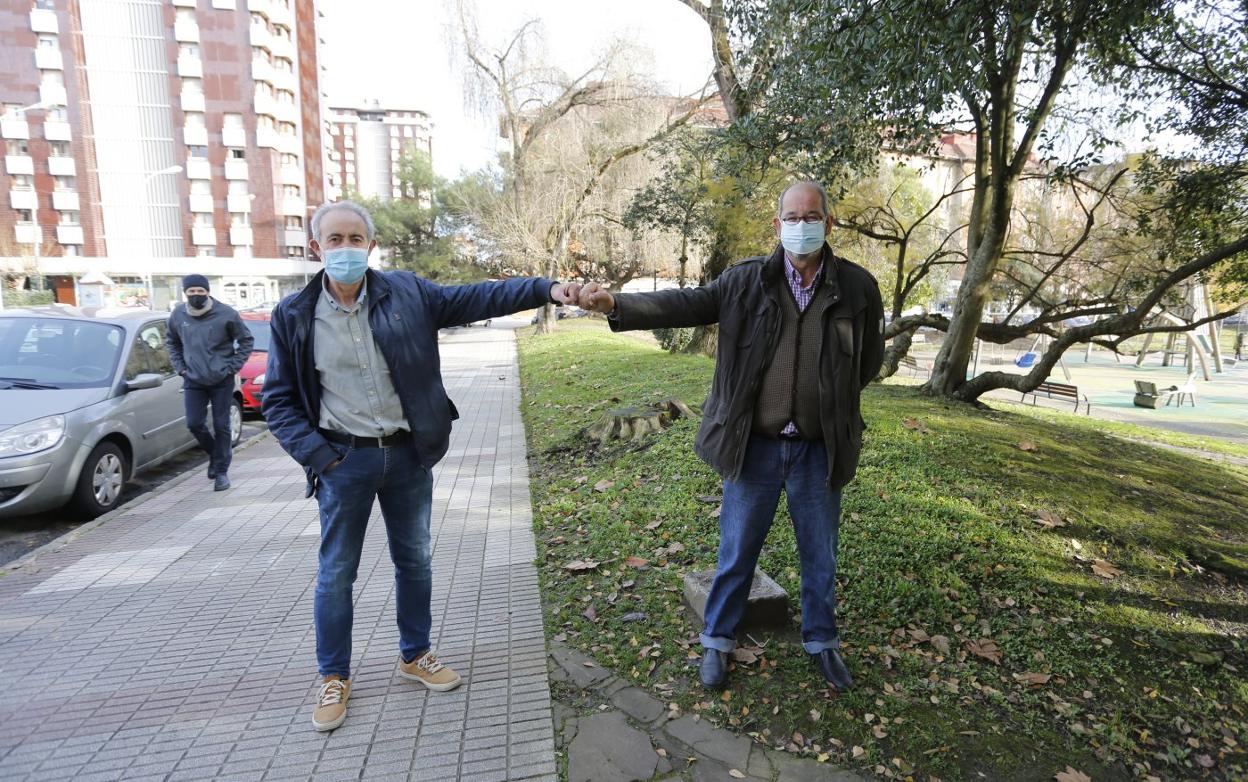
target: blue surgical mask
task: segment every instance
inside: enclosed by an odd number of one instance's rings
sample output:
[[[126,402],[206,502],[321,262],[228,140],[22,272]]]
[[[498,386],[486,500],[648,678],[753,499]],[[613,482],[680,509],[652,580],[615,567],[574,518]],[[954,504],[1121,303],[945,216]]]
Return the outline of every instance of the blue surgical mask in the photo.
[[[780,240],[782,245],[789,253],[800,256],[807,255],[816,251],[822,247],[825,241],[825,225],[823,221],[812,223],[800,221],[793,225],[781,221]]]
[[[326,273],[337,282],[350,285],[360,281],[363,277],[368,265],[368,251],[361,248],[348,247],[329,250],[323,253]]]

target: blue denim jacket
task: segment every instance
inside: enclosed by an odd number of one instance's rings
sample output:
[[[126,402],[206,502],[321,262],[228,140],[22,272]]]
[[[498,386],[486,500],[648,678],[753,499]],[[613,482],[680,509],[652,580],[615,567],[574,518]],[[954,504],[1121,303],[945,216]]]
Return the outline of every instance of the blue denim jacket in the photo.
[[[550,302],[550,291],[555,282],[544,278],[523,278],[458,286],[441,286],[405,271],[379,272],[369,269],[366,281],[372,300],[368,319],[377,345],[389,367],[422,465],[432,468],[447,452],[452,420],[459,417],[442,384],[437,337],[439,329],[538,307]],[[306,469],[310,491],[317,476],[341,455],[319,432],[320,390],[313,349],[314,303],[323,290],[322,271],[303,290],[284,299],[272,313],[271,336],[261,409],[270,429],[283,448]]]

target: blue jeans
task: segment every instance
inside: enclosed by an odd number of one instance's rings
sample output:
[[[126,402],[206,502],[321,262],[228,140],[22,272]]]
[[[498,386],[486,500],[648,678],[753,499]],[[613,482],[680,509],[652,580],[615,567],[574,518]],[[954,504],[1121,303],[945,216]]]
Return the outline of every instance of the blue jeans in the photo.
[[[365,533],[375,498],[379,499],[395,570],[397,619],[401,653],[407,661],[428,649],[431,629],[431,546],[430,523],[432,496],[432,472],[419,463],[415,449],[410,443],[392,448],[371,447],[346,450],[343,462],[321,476],[317,495],[320,509],[321,540],[314,606],[319,674],[350,677],[353,616],[353,588],[361,556]]]
[[[717,571],[709,592],[705,610],[705,627],[700,639],[703,647],[730,653],[736,646],[736,629],[743,615],[760,552],[773,521],[782,488],[786,494],[795,531],[801,574],[802,645],[809,654],[840,646],[836,620],[836,568],[841,492],[827,488],[828,467],[825,446],[821,441],[780,440],[751,436],[738,480],[724,482],[724,496],[720,518],[720,537]]]
[[[183,393],[187,427],[201,446],[208,454],[215,471],[219,473],[227,473],[232,459],[232,434],[230,430],[230,413],[233,401],[234,376],[215,386],[203,387],[184,383]],[[209,431],[206,424],[209,403],[212,408],[213,431]]]

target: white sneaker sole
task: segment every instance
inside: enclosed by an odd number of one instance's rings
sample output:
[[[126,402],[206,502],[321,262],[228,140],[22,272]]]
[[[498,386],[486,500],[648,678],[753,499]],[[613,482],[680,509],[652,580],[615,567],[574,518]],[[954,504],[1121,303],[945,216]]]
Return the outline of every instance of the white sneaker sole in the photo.
[[[317,721],[314,716],[312,723],[315,730],[321,732],[325,732],[333,730],[341,726],[345,720],[347,715],[346,709],[337,719],[332,721],[323,723]]]
[[[458,687],[462,682],[462,677],[457,674],[456,679],[450,682],[443,684],[432,683],[417,675],[406,673],[402,668],[398,668],[398,675],[407,680],[417,682],[422,684],[431,691],[444,692],[452,690]]]

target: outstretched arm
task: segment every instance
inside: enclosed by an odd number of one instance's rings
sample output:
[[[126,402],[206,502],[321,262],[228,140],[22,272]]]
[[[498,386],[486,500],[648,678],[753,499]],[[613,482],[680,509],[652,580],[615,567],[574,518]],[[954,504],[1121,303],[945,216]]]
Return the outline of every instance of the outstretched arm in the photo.
[[[713,324],[719,320],[721,288],[718,279],[704,286],[645,293],[613,294],[593,282],[581,288],[579,300],[582,308],[607,315],[612,331],[659,328],[679,328]]]
[[[428,283],[436,309],[438,328],[458,326],[484,319],[502,316],[552,303],[562,304],[575,302],[580,288],[578,283],[561,283],[544,278],[534,277],[451,286],[444,286]]]

